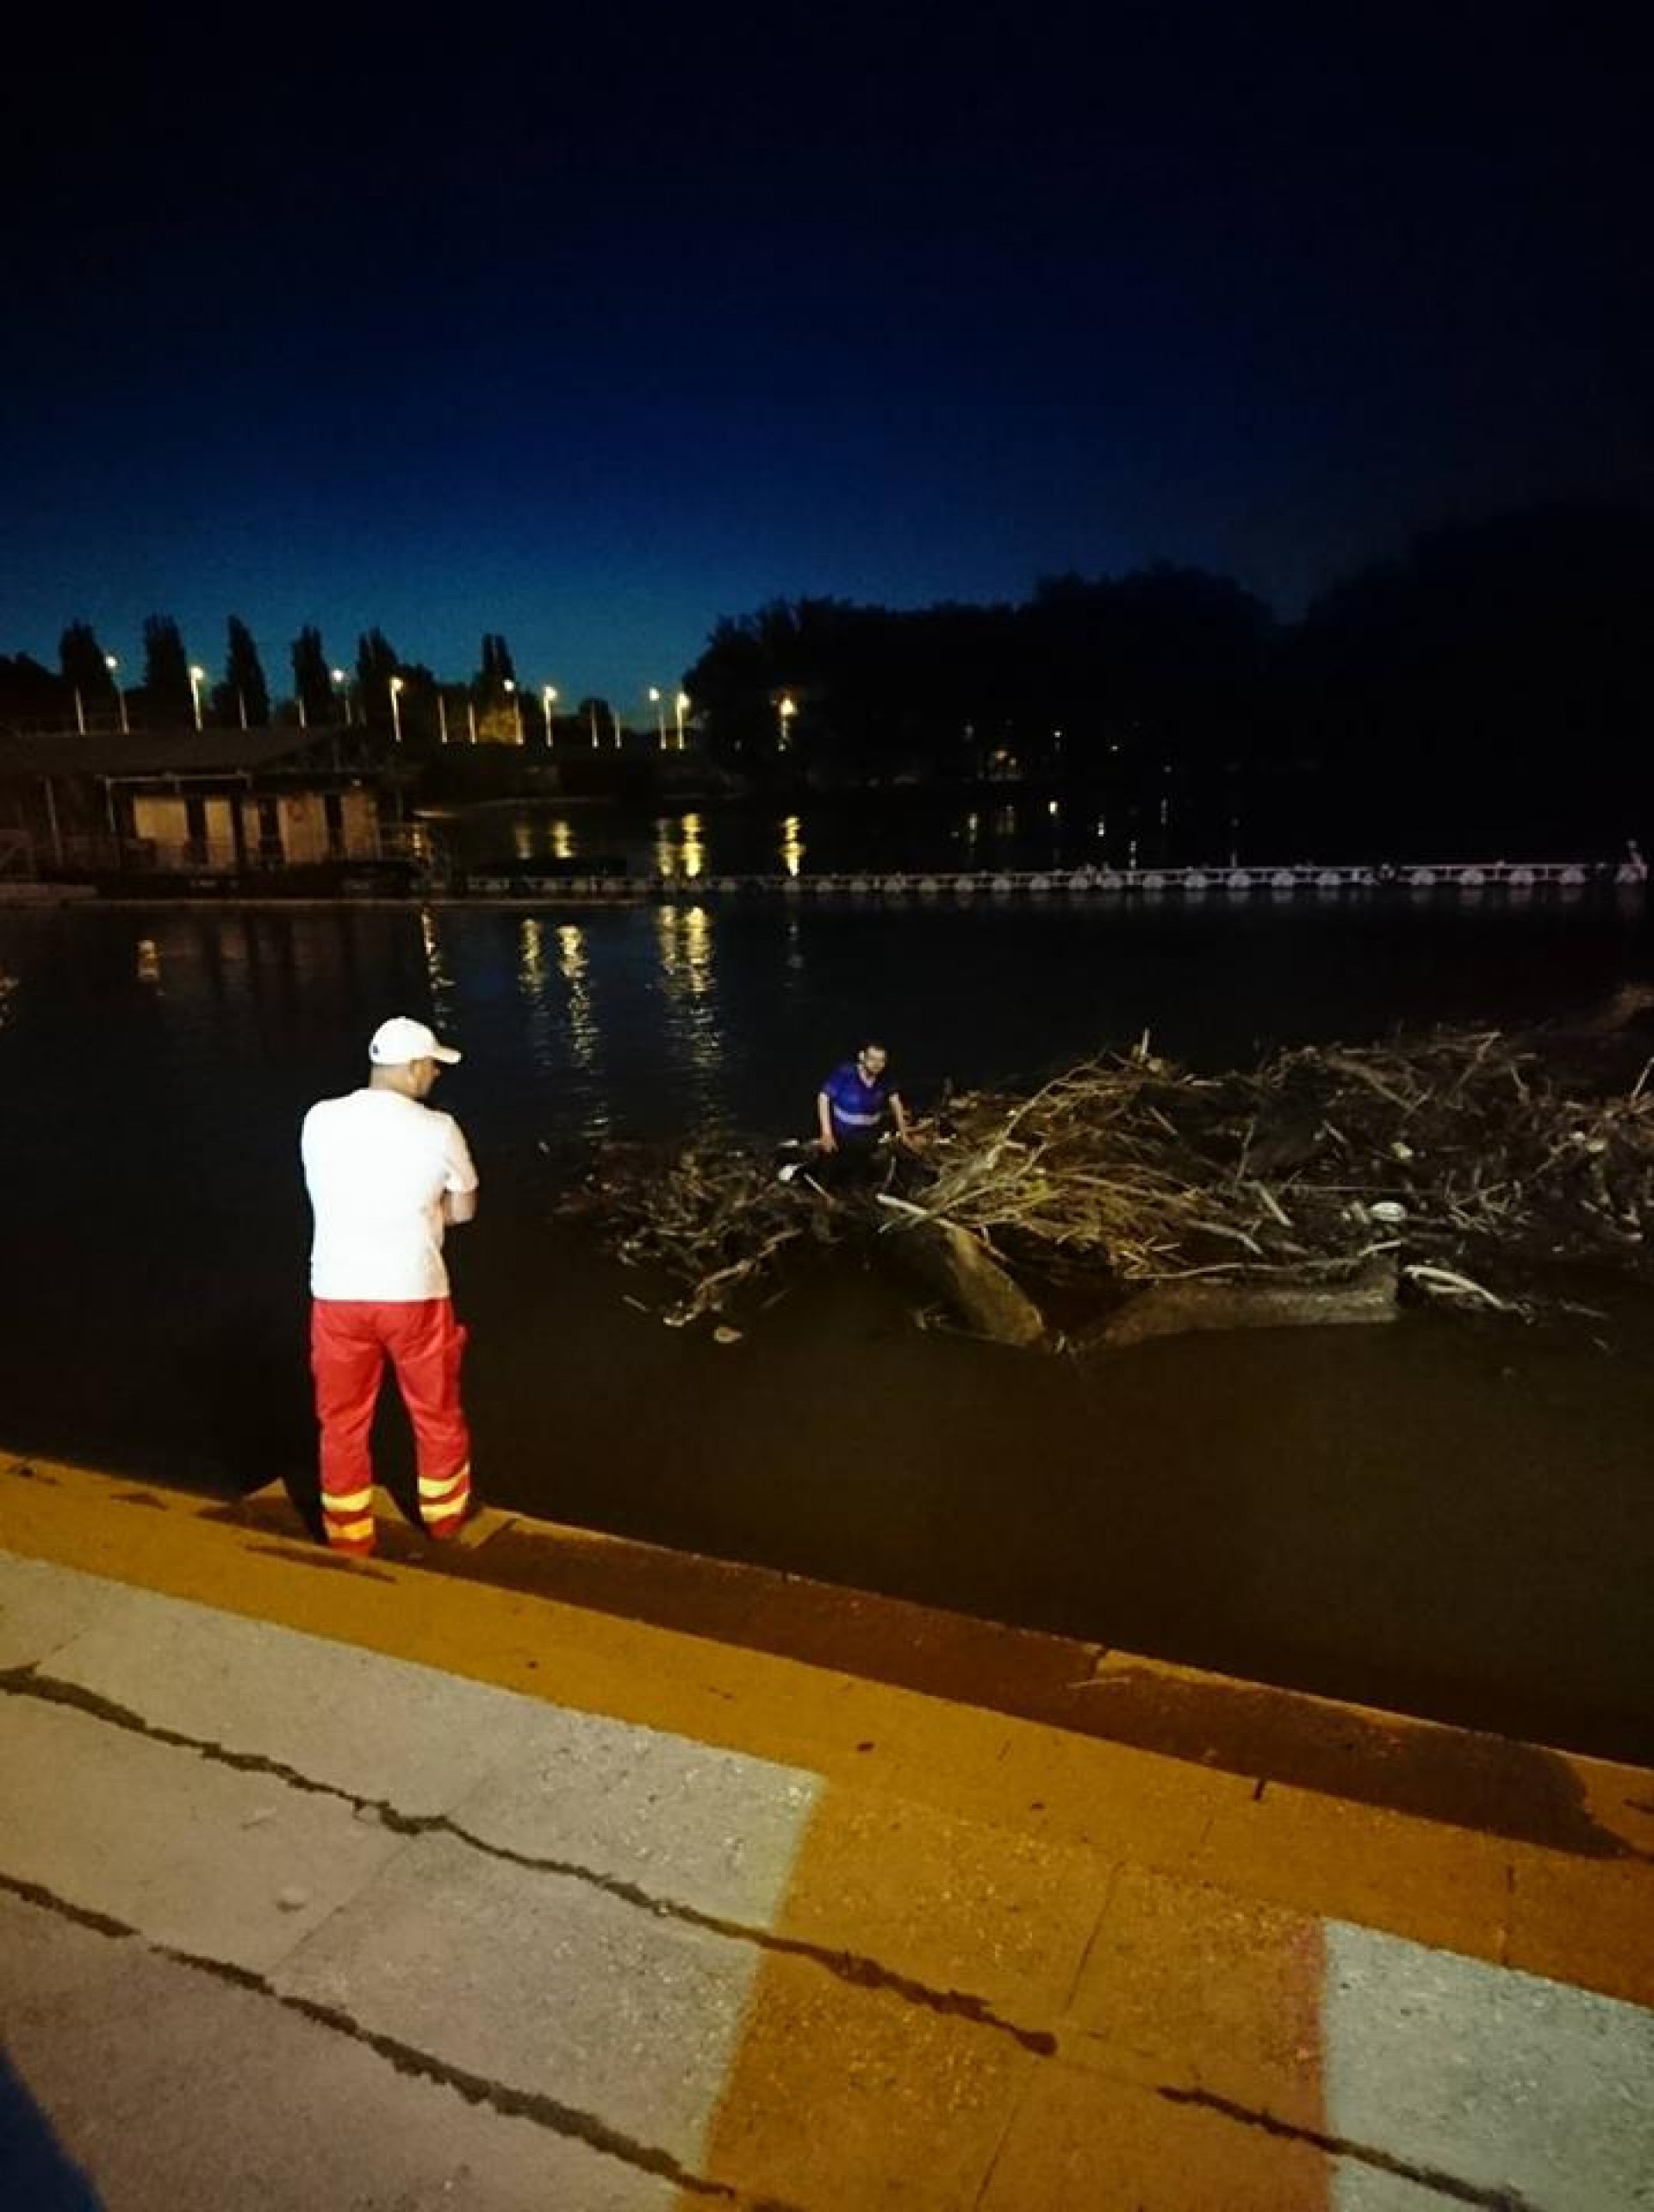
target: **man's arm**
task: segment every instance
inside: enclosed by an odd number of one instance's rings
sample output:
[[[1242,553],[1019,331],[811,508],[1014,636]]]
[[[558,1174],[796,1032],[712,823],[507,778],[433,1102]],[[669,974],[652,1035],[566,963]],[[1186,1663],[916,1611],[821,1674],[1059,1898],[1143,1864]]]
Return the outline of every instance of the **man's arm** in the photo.
[[[899,1094],[892,1090],[888,1095],[888,1103],[892,1114],[898,1138],[905,1144],[910,1139],[910,1126],[905,1106]]]
[[[477,1206],[478,1176],[463,1136],[457,1123],[449,1116],[444,1136],[447,1179],[441,1206],[444,1223],[451,1226],[468,1223],[475,1218]]]
[[[819,1140],[824,1149],[830,1152],[836,1150],[836,1138],[833,1131],[830,1101],[828,1093],[824,1089],[817,1094]]]

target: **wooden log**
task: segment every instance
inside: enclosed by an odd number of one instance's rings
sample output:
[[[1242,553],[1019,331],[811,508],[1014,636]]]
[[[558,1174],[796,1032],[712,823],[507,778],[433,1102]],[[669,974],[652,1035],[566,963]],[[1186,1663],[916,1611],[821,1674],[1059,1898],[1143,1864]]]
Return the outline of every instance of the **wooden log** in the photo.
[[[909,1203],[885,1195],[879,1201],[886,1216],[881,1229],[880,1245],[893,1261],[941,1294],[971,1329],[993,1341],[1023,1348],[1046,1345],[1049,1336],[1042,1311],[975,1236],[951,1223],[929,1216]]]
[[[1396,1316],[1396,1274],[1393,1256],[1371,1262],[1358,1275],[1343,1283],[1320,1286],[1188,1280],[1152,1283],[1100,1323],[1070,1339],[1076,1352],[1129,1346],[1155,1337],[1217,1329],[1365,1324],[1389,1322]]]

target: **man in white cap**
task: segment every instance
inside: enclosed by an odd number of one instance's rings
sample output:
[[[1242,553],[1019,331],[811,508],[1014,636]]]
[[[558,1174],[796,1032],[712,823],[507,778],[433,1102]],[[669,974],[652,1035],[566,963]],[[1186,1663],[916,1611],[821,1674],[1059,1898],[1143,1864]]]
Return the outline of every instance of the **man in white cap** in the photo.
[[[320,1429],[323,1523],[330,1548],[363,1556],[375,1549],[370,1436],[386,1358],[392,1363],[415,1436],[420,1515],[427,1533],[438,1539],[457,1535],[470,1505],[470,1436],[460,1399],[460,1364],[467,1332],[455,1319],[442,1250],[445,1226],[473,1218],[479,1181],[458,1124],[424,1104],[443,1068],[462,1058],[421,1022],[400,1015],[383,1023],[370,1041],[368,1087],[312,1106],[304,1120],[300,1149],[313,1212],[311,1361]]]

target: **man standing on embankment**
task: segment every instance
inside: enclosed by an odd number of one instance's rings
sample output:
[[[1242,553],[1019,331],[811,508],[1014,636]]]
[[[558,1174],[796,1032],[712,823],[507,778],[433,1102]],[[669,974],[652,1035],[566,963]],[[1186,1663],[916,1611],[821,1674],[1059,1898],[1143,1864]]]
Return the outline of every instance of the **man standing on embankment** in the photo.
[[[375,1550],[370,1432],[386,1359],[390,1360],[415,1433],[420,1517],[427,1533],[439,1539],[457,1535],[470,1505],[470,1436],[459,1393],[465,1330],[455,1319],[442,1249],[445,1227],[473,1218],[479,1181],[458,1123],[424,1104],[444,1066],[461,1058],[424,1024],[399,1015],[382,1025],[370,1043],[368,1087],[313,1106],[304,1119],[300,1149],[314,1218],[311,1361],[319,1424],[324,1529],[330,1548],[362,1556]]]

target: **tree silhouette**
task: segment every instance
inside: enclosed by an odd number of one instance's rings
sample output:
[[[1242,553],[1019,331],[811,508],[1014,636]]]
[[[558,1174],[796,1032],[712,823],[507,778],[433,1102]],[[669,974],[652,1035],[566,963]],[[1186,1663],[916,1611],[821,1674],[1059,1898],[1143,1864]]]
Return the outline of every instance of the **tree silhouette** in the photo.
[[[389,731],[393,724],[389,685],[391,677],[400,673],[400,659],[382,631],[376,626],[359,636],[356,660],[361,719],[371,727]]]
[[[233,615],[227,622],[227,654],[224,680],[215,689],[214,699],[218,718],[228,725],[248,728],[267,726],[270,717],[268,687],[254,639],[246,623]]]
[[[291,659],[295,697],[300,705],[304,720],[312,727],[323,726],[339,720],[340,707],[319,627],[305,626],[291,645]]]
[[[144,622],[145,670],[144,688],[149,718],[152,722],[181,721],[194,719],[194,703],[189,662],[178,625],[172,617],[152,614]]]
[[[497,700],[505,697],[508,686],[516,684],[516,674],[511,653],[505,637],[499,633],[484,633],[482,640],[480,669],[476,680],[479,695],[486,699]]]

